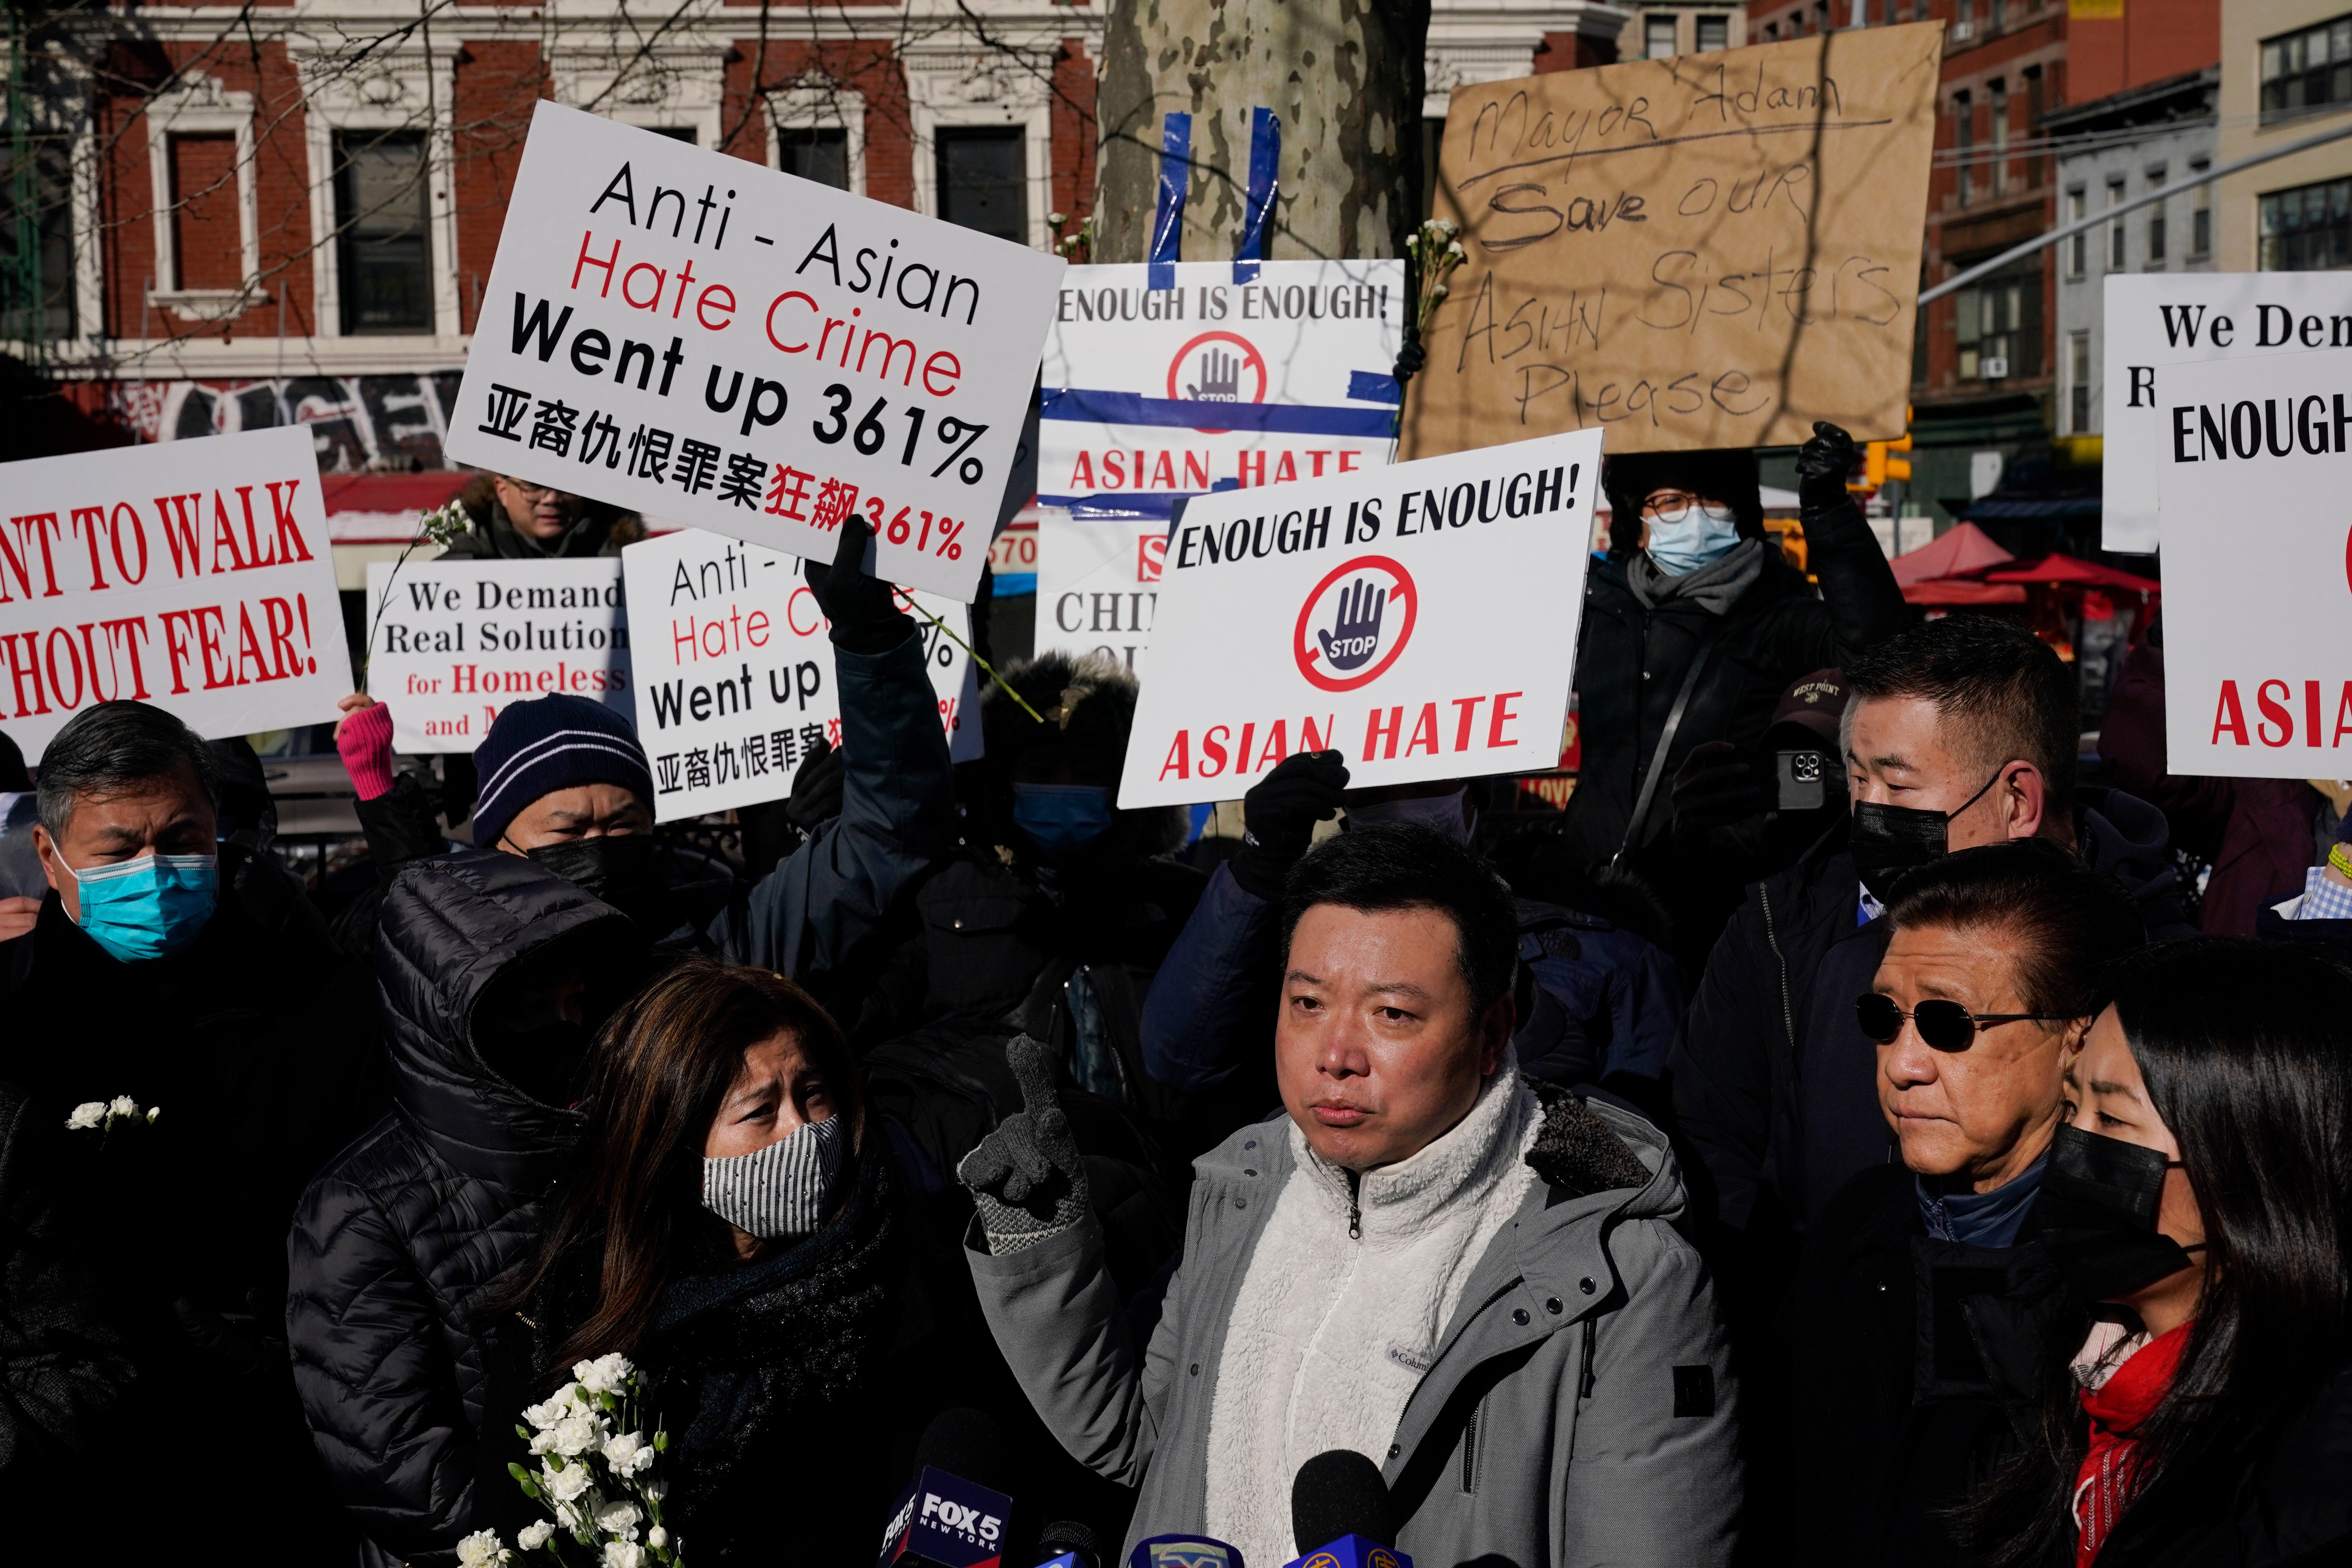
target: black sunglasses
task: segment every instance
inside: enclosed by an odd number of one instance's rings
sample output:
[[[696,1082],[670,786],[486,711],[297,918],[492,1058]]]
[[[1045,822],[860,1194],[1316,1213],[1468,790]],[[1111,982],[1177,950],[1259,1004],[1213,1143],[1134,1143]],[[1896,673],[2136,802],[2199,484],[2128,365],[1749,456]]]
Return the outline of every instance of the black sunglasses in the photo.
[[[1901,1033],[1904,1019],[1913,1020],[1923,1041],[1935,1049],[1949,1052],[1964,1050],[1973,1044],[1976,1033],[1985,1027],[2017,1021],[2066,1021],[2072,1015],[2017,1014],[1974,1014],[1958,1002],[1940,999],[1921,1000],[1909,1013],[1900,1008],[1891,997],[1873,993],[1856,997],[1857,1023],[1864,1036],[1882,1045],[1892,1043]]]

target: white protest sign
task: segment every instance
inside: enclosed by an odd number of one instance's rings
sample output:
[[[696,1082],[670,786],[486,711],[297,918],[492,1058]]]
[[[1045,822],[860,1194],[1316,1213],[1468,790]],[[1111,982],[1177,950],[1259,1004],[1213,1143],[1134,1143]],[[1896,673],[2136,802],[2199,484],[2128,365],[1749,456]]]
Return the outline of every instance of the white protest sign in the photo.
[[[1400,395],[1392,374],[1406,305],[1402,260],[1264,262],[1252,281],[1236,283],[1232,262],[1073,267],[1063,277],[1044,364],[1038,489],[1043,502],[1060,505],[1092,494],[1154,501],[1164,518],[1169,498],[1211,490],[1218,481],[1250,486],[1353,472],[1387,462]],[[1172,287],[1151,288],[1154,272]]]
[[[633,679],[620,560],[374,562],[367,566],[367,605],[371,626],[367,677],[370,693],[393,710],[395,750],[404,753],[472,752],[507,703],[562,692],[600,700],[625,716],[632,712]]]
[[[167,709],[208,739],[332,720],[351,681],[313,445],[307,429],[284,428],[27,460],[0,466],[0,726],[36,764],[53,735],[79,712],[96,702],[131,698]]]
[[[2105,282],[2103,406],[2098,416],[2103,436],[2103,548],[2121,552],[2153,553],[2159,539],[2158,479],[2168,474],[2169,410],[2176,403],[2168,366],[2352,345],[2352,275],[2337,272],[2113,274]]]
[[[880,577],[971,601],[1023,424],[1063,261],[1020,246],[544,100],[535,111],[445,448],[457,459],[786,552],[830,561],[837,521],[853,507],[875,521]]]
[[[1357,787],[1550,768],[1555,763],[1568,706],[1587,564],[1588,511],[1600,482],[1601,430],[1543,437],[1276,489],[1196,497],[1170,535],[1152,646],[1152,676],[1143,684],[1118,797],[1122,808],[1230,799],[1293,751],[1339,749]]]
[[[1075,656],[1101,655],[1131,672],[1141,673],[1152,626],[1170,524],[1165,519],[1072,516],[1057,510],[1040,519],[1037,528],[1038,574],[1034,647],[1036,653],[1059,652]]]
[[[803,576],[802,560],[699,530],[685,530],[631,545],[622,552],[635,626],[635,673],[642,692],[636,724],[656,779],[656,820],[667,822],[786,797],[797,767],[818,741],[838,746],[841,740],[839,692],[828,625]],[[968,653],[919,611],[915,616],[952,761],[963,762],[982,755],[976,669]],[[952,600],[921,594],[911,597],[969,641],[969,607]]]
[[[2161,383],[2167,440],[2160,458],[2168,772],[2178,774],[2286,778],[2342,777],[2352,771],[2352,564],[2345,497],[2352,491],[2352,350],[2225,360],[2167,367]]]

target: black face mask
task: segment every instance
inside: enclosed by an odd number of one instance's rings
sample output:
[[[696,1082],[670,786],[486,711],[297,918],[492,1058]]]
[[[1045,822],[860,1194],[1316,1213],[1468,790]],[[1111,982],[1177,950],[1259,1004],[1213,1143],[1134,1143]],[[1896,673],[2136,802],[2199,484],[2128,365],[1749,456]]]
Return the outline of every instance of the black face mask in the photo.
[[[669,892],[655,864],[656,840],[648,834],[604,836],[546,845],[526,851],[528,858],[625,915],[650,936],[662,936],[675,924]]]
[[[1860,800],[1853,805],[1849,848],[1863,883],[1875,900],[1886,903],[1896,883],[1907,873],[1934,862],[1948,853],[1948,825],[1976,804],[2001,776],[1998,771],[1966,804],[1949,814]]]
[[[2191,1252],[2203,1249],[2202,1242],[2187,1247],[2156,1229],[2166,1172],[2179,1162],[2168,1161],[2162,1152],[2068,1125],[2057,1129],[2034,1208],[2044,1248],[2078,1302],[2087,1306],[2116,1300],[2192,1266]]]

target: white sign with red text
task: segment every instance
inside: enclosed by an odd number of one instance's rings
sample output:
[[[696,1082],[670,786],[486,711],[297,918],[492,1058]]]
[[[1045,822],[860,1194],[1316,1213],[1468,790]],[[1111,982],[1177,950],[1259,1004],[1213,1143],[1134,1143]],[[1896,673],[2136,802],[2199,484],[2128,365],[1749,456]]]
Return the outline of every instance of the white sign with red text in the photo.
[[[633,614],[635,671],[641,687],[636,725],[655,777],[656,821],[667,822],[787,797],[795,771],[816,743],[841,744],[840,700],[829,626],[803,575],[801,559],[698,530],[686,530],[630,545],[622,557]],[[926,607],[958,637],[969,640],[969,606],[928,594],[910,595],[925,660],[953,762],[982,755],[976,668],[967,651],[920,612]]]
[[[785,552],[830,561],[837,522],[853,507],[876,524],[877,576],[971,601],[1016,450],[1064,261],[1030,248],[545,100],[537,104],[445,447],[456,459]]]
[[[1356,472],[1388,461],[1401,393],[1393,377],[1406,306],[1402,260],[1268,261],[1247,281],[1236,281],[1234,263],[1075,266],[1063,276],[1044,366],[1038,489],[1043,501],[1061,504],[1093,495],[1156,503],[1161,517],[1174,496]]]
[[[630,715],[634,685],[621,563],[613,557],[577,560],[373,562],[366,573],[371,647],[366,672],[369,694],[392,708],[395,751],[410,754],[472,752],[507,703],[561,692],[587,697]]]
[[[134,698],[169,710],[208,739],[332,720],[351,681],[312,437],[299,426],[235,435],[0,464],[0,726],[36,764],[53,735],[78,713],[100,701]]]
[[[2352,773],[2352,522],[2344,504],[2352,479],[2352,349],[2168,365],[2160,379],[2165,435],[2160,461],[2168,769],[2175,774],[2281,778],[2342,778]]]
[[[1059,652],[1076,657],[1099,655],[1139,675],[1145,669],[1143,656],[1150,642],[1169,531],[1165,519],[1097,518],[1055,510],[1039,521],[1037,594],[1034,647],[1038,653]]]
[[[1593,428],[1282,488],[1197,497],[1169,535],[1151,652],[1124,768],[1118,805],[1124,808],[1232,799],[1292,752],[1339,749],[1357,787],[1547,769],[1554,764],[1568,708],[1587,564],[1588,515],[1599,483],[1602,432]]]

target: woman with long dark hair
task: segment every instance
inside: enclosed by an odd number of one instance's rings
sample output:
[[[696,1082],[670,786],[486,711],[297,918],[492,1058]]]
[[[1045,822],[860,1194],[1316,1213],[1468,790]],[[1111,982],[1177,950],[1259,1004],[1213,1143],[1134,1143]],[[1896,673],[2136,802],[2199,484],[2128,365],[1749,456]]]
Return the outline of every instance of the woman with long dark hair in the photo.
[[[597,1045],[577,1166],[560,1191],[538,1259],[512,1298],[532,1327],[542,1389],[565,1381],[575,1363],[621,1352],[650,1374],[649,1408],[671,1436],[659,1473],[670,1489],[664,1514],[696,1566],[784,1560],[825,1564],[871,1562],[893,1488],[905,1483],[918,1433],[955,1386],[962,1348],[940,1341],[960,1314],[941,1308],[889,1140],[866,1113],[856,1065],[835,1023],[803,990],[775,973],[695,959],[672,969],[614,1016]]]
[[[2352,1545],[2352,975],[2307,949],[2214,938],[2151,949],[2122,964],[2108,983],[2109,1000],[2066,1072],[2067,1122],[2056,1134],[2037,1210],[2042,1245],[2088,1327],[2073,1354],[2050,1365],[2038,1436],[1959,1521],[1971,1557],[2000,1568],[2291,1563],[2338,1560]]]

